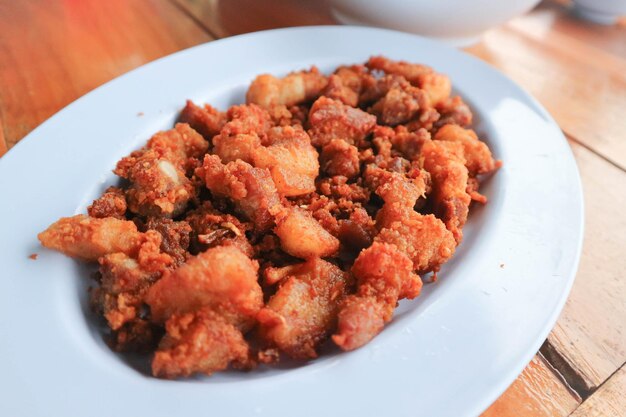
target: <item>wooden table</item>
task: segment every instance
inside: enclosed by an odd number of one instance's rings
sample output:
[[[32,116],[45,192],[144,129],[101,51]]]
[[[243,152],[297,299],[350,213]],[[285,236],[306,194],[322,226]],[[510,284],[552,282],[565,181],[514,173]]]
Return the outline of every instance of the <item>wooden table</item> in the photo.
[[[604,27],[577,20],[569,14],[566,1],[546,1],[530,13],[486,33],[481,43],[466,50],[497,67],[533,94],[551,113],[566,134],[578,163],[585,191],[586,219],[583,255],[574,287],[557,324],[536,356],[513,384],[483,415],[492,417],[545,416],[626,416],[626,257],[623,253],[626,239],[626,24]],[[67,104],[99,85],[135,67],[181,49],[222,37],[257,30],[287,26],[334,23],[324,3],[312,0],[108,0],[19,1],[0,0],[0,156],[38,125]]]

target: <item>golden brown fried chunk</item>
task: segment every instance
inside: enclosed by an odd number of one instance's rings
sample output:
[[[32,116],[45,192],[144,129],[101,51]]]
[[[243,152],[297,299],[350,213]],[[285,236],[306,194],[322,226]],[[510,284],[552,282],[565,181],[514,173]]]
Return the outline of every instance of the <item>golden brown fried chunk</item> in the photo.
[[[359,174],[360,168],[359,156],[358,149],[354,146],[349,144],[345,141],[340,139],[334,139],[322,148],[320,159],[322,169],[327,175],[332,176],[340,175],[349,178],[355,177]]]
[[[332,99],[338,100],[349,106],[357,107],[359,102],[359,97],[365,83],[373,83],[373,77],[369,74],[364,66],[357,65],[351,66],[343,66],[338,68],[328,79],[328,83],[322,94],[322,95]]]
[[[161,235],[154,231],[149,231],[144,235],[145,240],[141,245],[136,256],[132,257],[120,252],[106,255],[99,259],[101,277],[101,286],[92,293],[92,302],[97,309],[102,312],[112,330],[117,330],[127,323],[139,318],[141,307],[143,303],[143,297],[149,286],[155,281],[173,264],[174,260],[168,255],[160,251]]]
[[[209,374],[226,369],[230,364],[241,367],[249,366],[250,362],[249,347],[239,330],[214,311],[204,309],[191,313],[174,315],[166,321],[166,334],[162,340],[152,362],[152,372],[155,376],[170,379],[189,376],[195,373]]]
[[[379,232],[374,241],[393,244],[413,261],[413,269],[421,273],[438,270],[440,266],[452,256],[456,243],[451,232],[447,230],[443,222],[432,215],[422,215],[413,209],[417,200],[425,194],[427,176],[420,170],[412,171],[413,178],[396,172],[390,172],[369,165],[366,171],[366,177],[372,185],[376,187],[376,192],[385,202],[382,209],[378,211],[376,219],[376,226]]]
[[[430,107],[430,102],[428,96],[424,90],[408,85],[401,86],[392,88],[368,110],[377,116],[379,123],[392,126],[407,122],[419,115],[418,112],[423,112]]]
[[[437,109],[441,115],[440,119],[435,122],[435,127],[440,127],[449,124],[455,124],[464,127],[468,126],[472,124],[473,116],[471,111],[468,105],[464,103],[460,96],[454,96],[456,97],[449,98],[439,103]]]
[[[273,232],[280,238],[282,249],[289,254],[298,258],[307,259],[317,257],[326,257],[334,255],[339,250],[339,241],[321,226],[312,216],[309,212],[297,207],[289,207],[282,210],[276,215],[276,226]]]
[[[219,134],[222,136],[233,136],[239,134],[246,134],[255,133],[260,136],[264,134],[273,124],[269,113],[264,109],[254,104],[247,104],[245,105],[236,105],[229,108],[227,112],[227,117],[228,121],[223,127]]]
[[[352,268],[352,272],[357,280],[357,294],[347,297],[340,311],[338,321],[338,330],[332,337],[333,341],[343,350],[353,350],[365,344],[380,332],[384,324],[391,320],[397,301],[402,298],[414,298],[419,295],[422,285],[421,278],[412,272],[412,263],[409,258],[393,245],[375,242],[371,247],[362,251],[357,258]]]
[[[306,194],[315,191],[315,179],[319,173],[318,153],[312,145],[308,134],[299,126],[284,126],[271,128],[268,132],[265,146],[257,148],[252,158],[255,167],[268,169],[279,193],[284,196],[296,196]]]
[[[228,322],[245,331],[253,325],[255,316],[263,304],[262,292],[257,280],[258,262],[251,260],[238,249],[232,246],[223,246],[209,249],[195,257],[190,258],[187,262],[175,270],[167,273],[147,291],[146,300],[151,309],[151,317],[155,322],[162,323],[174,314],[184,314],[205,307],[223,315]]]
[[[135,152],[119,161],[114,173],[130,181],[131,185],[126,192],[128,207],[132,212],[145,216],[157,216],[174,217],[183,211],[194,193],[193,185],[180,167],[166,159],[160,157],[158,152],[150,149]]]
[[[460,143],[437,141],[432,141],[425,144],[422,148],[423,166],[431,175],[432,183],[432,192],[430,196],[435,214],[444,222],[446,226],[453,234],[458,245],[462,239],[462,229],[467,219],[471,197],[466,191],[468,182],[468,171],[462,156],[463,150]]]
[[[313,145],[322,147],[334,139],[342,139],[352,145],[357,144],[368,134],[372,131],[376,123],[376,117],[359,109],[348,106],[339,101],[324,97],[320,97],[311,108],[308,121],[310,126],[309,133]]]
[[[133,222],[111,218],[92,218],[85,215],[78,215],[68,218],[62,218],[50,226],[43,232],[39,234],[38,238],[43,246],[59,251],[69,256],[89,261],[96,261],[101,257],[111,253],[122,252],[132,257],[137,251],[144,238],[142,233],[138,231],[136,226]]]
[[[375,192],[383,199],[386,204],[400,203],[406,207],[413,208],[418,198],[424,196],[429,179],[426,173],[418,169],[412,169],[408,174],[404,174],[384,170],[373,165],[369,165],[366,169],[364,175],[366,181]]]
[[[479,140],[476,134],[473,130],[464,128],[454,124],[448,124],[441,127],[433,138],[438,141],[446,141],[460,143],[463,149],[463,156],[470,176],[474,176],[490,172],[496,169],[498,165],[492,156],[491,152],[485,143]]]
[[[451,83],[448,77],[441,74],[437,73],[431,68],[425,65],[409,63],[404,61],[394,61],[382,56],[376,56],[370,58],[366,65],[369,69],[380,70],[388,74],[393,74],[403,76],[407,81],[425,91],[429,98],[431,105],[435,106],[444,101],[448,98],[451,92]]]
[[[259,334],[262,340],[286,353],[293,358],[304,359],[317,357],[317,348],[335,328],[339,306],[346,293],[348,275],[336,266],[318,258],[311,258],[307,262],[282,268],[272,268],[265,273],[271,275],[284,275],[278,290],[271,298],[265,307],[256,315],[259,322]],[[278,269],[284,271],[271,271]]]
[[[193,158],[198,160],[207,152],[209,144],[201,135],[185,123],[177,123],[174,128],[167,131],[161,131],[152,136],[148,142],[146,148],[155,151],[160,159],[164,159],[170,162],[176,167],[185,171],[194,166],[188,161]]]
[[[119,219],[125,219],[125,215],[127,208],[126,198],[123,189],[116,187],[108,187],[103,194],[90,205],[87,210],[90,217],[98,218],[113,217]]]
[[[229,136],[218,135],[214,137],[213,142],[214,146],[213,153],[221,158],[224,163],[232,162],[237,160],[241,160],[248,163],[252,163],[255,154],[260,147],[261,149],[261,141],[259,137],[256,133],[242,133]]]
[[[325,76],[318,71],[316,67],[312,67],[310,71],[303,71],[291,73],[281,79],[268,74],[259,75],[254,79],[249,88],[246,95],[246,102],[257,104],[262,107],[267,108],[276,105],[283,105],[290,106],[313,100],[320,95],[321,91],[325,88],[328,81]]]
[[[390,137],[393,149],[397,151],[405,158],[411,161],[418,159],[423,144],[431,139],[431,135],[426,129],[422,128],[415,131],[408,131],[402,127],[397,127],[394,132]]]
[[[144,234],[144,241],[141,245],[137,254],[132,257],[120,252],[106,255],[99,259],[101,280],[100,287],[91,289],[91,299],[92,307],[103,315],[112,331],[110,341],[111,347],[117,351],[146,352],[155,348],[160,334],[159,328],[147,321],[147,313],[143,298],[149,286],[159,278],[165,270],[174,266],[174,260],[168,255],[160,251],[161,235],[155,231],[150,230]]]
[[[208,141],[210,141],[212,137],[219,133],[226,121],[226,115],[208,104],[206,104],[202,107],[195,105],[191,100],[187,100],[186,105],[182,111],[178,121],[189,124],[193,129],[199,133]]]
[[[456,245],[454,237],[441,220],[432,215],[422,215],[411,208],[398,203],[385,204],[377,215],[376,225],[380,230],[374,241],[393,244],[410,258],[413,263],[413,269],[421,273],[436,271],[453,255]]]
[[[223,164],[217,155],[206,155],[202,168],[197,171],[197,175],[204,179],[206,186],[214,195],[231,199],[240,213],[253,222],[258,231],[267,231],[274,225],[273,212],[279,209],[281,205],[276,187],[268,170],[254,167],[240,160]]]

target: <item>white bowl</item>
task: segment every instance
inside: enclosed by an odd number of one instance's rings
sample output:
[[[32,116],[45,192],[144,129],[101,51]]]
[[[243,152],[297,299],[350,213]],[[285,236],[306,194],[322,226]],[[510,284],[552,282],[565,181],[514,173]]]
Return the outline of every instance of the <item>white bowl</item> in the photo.
[[[626,15],[626,0],[574,0],[574,11],[580,16],[595,23],[609,25],[616,23],[619,18]]]
[[[356,0],[328,0],[334,17],[340,22],[345,24],[383,27],[439,39],[455,46],[464,46],[477,42],[483,32],[529,10],[537,4],[540,0],[435,0],[392,0],[378,1]]]

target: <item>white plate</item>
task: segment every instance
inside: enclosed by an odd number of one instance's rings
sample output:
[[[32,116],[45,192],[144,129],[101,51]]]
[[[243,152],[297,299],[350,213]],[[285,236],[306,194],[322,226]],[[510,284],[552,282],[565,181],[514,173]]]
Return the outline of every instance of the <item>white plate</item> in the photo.
[[[0,416],[172,416],[177,415],[262,416],[470,416],[479,414],[514,380],[544,341],[566,299],[577,268],[582,238],[582,195],[578,173],[569,147],[555,122],[537,102],[507,78],[475,58],[416,36],[385,30],[351,27],[311,27],[268,31],[225,39],[182,51],[131,72],[86,95],[49,119],[0,160],[0,266],[0,393]],[[118,159],[141,145],[157,130],[170,127],[187,98],[222,106],[242,101],[247,84],[261,71],[279,74],[316,64],[324,71],[344,63],[363,62],[373,53],[428,64],[450,76],[457,91],[470,102],[479,122],[477,128],[505,165],[483,186],[490,203],[472,211],[465,238],[453,260],[442,269],[438,283],[427,285],[421,298],[402,304],[392,323],[371,343],[357,351],[326,356],[298,368],[224,374],[187,381],[163,381],[140,374],[107,348],[86,310],[85,270],[73,260],[41,248],[35,235],[61,216],[84,212],[86,207],[114,178],[111,170]],[[36,262],[27,258],[35,252],[40,254]]]

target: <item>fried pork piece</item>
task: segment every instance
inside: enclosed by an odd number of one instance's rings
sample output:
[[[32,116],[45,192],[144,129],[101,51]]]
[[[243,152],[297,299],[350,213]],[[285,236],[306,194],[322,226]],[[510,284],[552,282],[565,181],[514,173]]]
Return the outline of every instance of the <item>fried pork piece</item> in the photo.
[[[209,144],[201,135],[185,123],[177,123],[174,128],[166,131],[161,131],[152,136],[145,147],[155,151],[160,159],[165,159],[178,168],[186,171],[194,167],[189,159],[199,159],[207,152]]]
[[[349,206],[353,203],[365,203],[369,201],[370,197],[370,193],[368,189],[364,187],[360,179],[355,182],[348,183],[348,178],[344,176],[339,175],[319,180],[317,186],[319,193],[322,195],[331,197],[336,200],[340,199],[344,200],[339,204],[344,203]]]
[[[280,238],[282,249],[289,254],[298,258],[307,259],[317,257],[326,257],[335,255],[339,248],[339,241],[321,226],[311,213],[298,207],[285,207],[276,216],[276,226],[273,232]]]
[[[204,251],[209,248],[217,246],[235,246],[247,256],[252,257],[254,253],[253,247],[246,238],[245,233],[249,228],[249,224],[244,224],[235,217],[229,214],[225,214],[214,208],[211,202],[207,201],[200,207],[193,211],[189,212],[185,220],[190,224],[192,232],[192,239],[194,243],[199,251]]]
[[[220,313],[228,322],[243,331],[249,330],[254,323],[254,318],[263,304],[263,295],[257,279],[259,265],[234,246],[223,246],[211,248],[195,257],[190,258],[185,264],[172,271],[166,271],[162,278],[148,289],[145,300],[151,309],[151,317],[154,322],[162,323],[174,314],[183,314],[195,311],[204,307]]]
[[[451,92],[451,83],[448,77],[442,74],[437,73],[431,68],[425,65],[409,63],[404,61],[394,61],[382,56],[376,56],[370,58],[366,65],[369,69],[380,70],[388,74],[393,74],[402,76],[413,85],[418,87],[426,92],[430,100],[431,106],[436,106],[448,98]]]
[[[335,330],[339,306],[346,294],[349,276],[336,266],[319,258],[311,258],[307,262],[282,268],[271,268],[266,274],[284,276],[277,291],[269,300],[266,307],[260,310],[257,316],[260,338],[270,345],[294,358],[305,359],[317,357],[317,347]]]
[[[266,133],[269,128],[272,127],[273,123],[269,113],[264,109],[254,104],[248,104],[244,105],[236,105],[229,108],[226,114],[228,122],[225,124],[220,132],[220,136],[225,137],[241,134],[249,134],[254,133],[260,136]]]
[[[362,251],[357,258],[352,268],[352,272],[357,280],[357,293],[346,298],[340,310],[337,331],[332,337],[333,341],[343,350],[353,350],[368,342],[381,331],[385,323],[389,322],[399,299],[406,298],[412,299],[418,296],[421,290],[422,284],[420,277],[412,272],[413,265],[410,259],[393,245],[376,242],[371,247]]]
[[[269,129],[262,142],[257,133],[247,134],[238,134],[234,136],[216,136],[214,140],[215,146],[214,152],[225,162],[241,160],[259,168],[268,168],[279,193],[285,196],[295,196],[309,193],[315,190],[314,181],[319,172],[318,153],[312,145],[309,136],[300,125],[294,126],[280,126]]]
[[[322,170],[330,177],[338,175],[348,178],[352,178],[358,176],[360,169],[359,154],[358,149],[354,146],[341,139],[334,139],[322,148],[320,159]]]
[[[492,156],[491,152],[486,144],[478,139],[477,135],[473,130],[464,128],[454,124],[448,124],[441,127],[433,138],[438,141],[446,141],[460,143],[462,146],[465,163],[470,176],[474,176],[490,172],[496,169],[498,165]]]
[[[221,158],[224,163],[240,160],[252,164],[254,156],[258,149],[262,147],[260,137],[254,132],[252,133],[242,133],[229,136],[219,135],[215,136],[213,140],[214,146],[213,153]]]
[[[315,179],[319,173],[318,153],[312,145],[308,134],[299,126],[283,126],[271,128],[268,132],[265,146],[257,148],[252,157],[252,162],[255,167],[268,169],[279,193],[284,196],[294,196],[306,194],[315,191]]]
[[[385,170],[373,165],[367,165],[364,176],[366,182],[385,202],[387,204],[399,203],[409,208],[413,208],[418,198],[423,197],[427,189],[427,184],[430,180],[426,172],[416,168],[413,168],[405,174]]]
[[[414,170],[415,179],[398,173],[387,171],[371,166],[366,171],[366,175],[369,182],[376,187],[376,193],[386,202],[378,212],[376,218],[376,226],[379,232],[373,241],[393,244],[413,262],[413,269],[420,273],[424,273],[438,270],[441,264],[448,260],[454,252],[456,243],[451,232],[447,230],[443,222],[432,215],[422,215],[413,209],[417,200],[425,193],[427,177],[420,170]]]
[[[250,359],[249,348],[240,331],[216,312],[205,309],[185,314],[175,314],[166,321],[166,333],[159,345],[152,363],[152,372],[154,376],[171,379],[181,377],[185,377],[198,373],[209,375],[215,372],[226,369],[231,364],[236,367],[250,367]]]
[[[159,155],[155,150],[149,149],[135,152],[119,161],[114,173],[130,181],[131,185],[126,191],[126,197],[130,211],[144,216],[155,216],[174,217],[183,211],[194,193],[194,188],[190,180],[185,176],[185,172],[175,164]]]
[[[439,103],[437,109],[441,116],[439,120],[435,122],[435,127],[439,128],[440,127],[447,124],[455,124],[464,127],[468,126],[472,124],[473,116],[471,111],[468,105],[464,103],[460,96],[454,96],[456,97],[449,98]]]
[[[386,203],[378,213],[376,219],[376,225],[380,231],[373,241],[392,244],[408,256],[413,263],[413,269],[421,274],[433,271],[438,271],[441,265],[451,258],[455,250],[456,242],[453,235],[446,227],[444,223],[433,215],[423,215],[400,203]]]
[[[182,123],[186,123],[203,136],[206,140],[210,142],[212,138],[220,132],[226,121],[226,114],[207,104],[202,107],[195,105],[191,100],[187,100],[186,105],[183,109],[178,120]]]
[[[125,215],[127,208],[126,198],[123,189],[116,187],[108,187],[103,194],[90,205],[87,210],[90,217],[99,218],[113,217],[121,220],[125,219]]]
[[[369,74],[364,66],[360,65],[355,65],[351,66],[341,66],[329,77],[327,87],[323,90],[322,95],[332,99],[338,100],[351,107],[357,107],[359,103],[359,97],[365,83],[373,84],[373,77]]]
[[[99,259],[101,277],[101,286],[92,292],[92,304],[103,314],[112,330],[117,330],[127,323],[139,318],[144,295],[151,284],[157,280],[174,262],[173,258],[167,254],[161,252],[160,247],[162,240],[161,235],[155,231],[149,231],[144,234],[144,241],[141,245],[136,256],[131,257],[124,253],[120,252],[105,255]]]
[[[320,97],[311,108],[308,121],[310,126],[309,133],[313,146],[323,147],[334,139],[342,139],[352,145],[358,145],[372,130],[376,124],[376,117],[359,109],[348,106],[339,101],[324,97]]]
[[[260,168],[254,168],[249,164],[240,160],[234,161],[224,165],[217,155],[206,155],[202,168],[197,170],[197,175],[205,181],[206,186],[215,196],[226,197],[232,200],[240,213],[253,222],[258,231],[267,231],[274,225],[273,212],[279,209],[281,205],[276,187],[268,170]]]
[[[432,192],[429,198],[432,202],[433,209],[437,217],[443,220],[446,226],[453,234],[458,245],[462,239],[462,228],[467,220],[471,198],[467,192],[468,176],[468,170],[465,166],[465,161],[463,157],[463,149],[461,143],[440,141],[432,141],[424,144],[421,151],[424,169],[430,173],[432,180]]]
[[[180,265],[187,259],[190,240],[190,234],[192,230],[189,224],[185,221],[175,221],[165,218],[160,218],[150,217],[145,225],[148,230],[153,230],[159,233],[162,238],[160,245],[161,251],[171,256],[176,266]]]
[[[377,116],[379,123],[392,126],[407,122],[416,117],[420,113],[430,108],[430,101],[427,93],[423,90],[410,85],[402,85],[391,89],[368,110]]]
[[[316,67],[313,67],[308,71],[293,72],[282,78],[278,78],[268,74],[263,74],[256,77],[250,85],[246,95],[246,103],[253,103],[265,108],[268,108],[275,105],[283,105],[290,106],[313,100],[318,97],[327,84],[327,79],[324,75],[320,73]]]
[[[401,154],[405,158],[411,161],[418,159],[423,144],[431,139],[431,135],[426,129],[422,128],[415,131],[409,131],[402,126],[397,126],[390,138],[392,144],[392,148]]]
[[[41,243],[45,247],[59,251],[68,256],[88,261],[96,261],[101,257],[110,253],[121,252],[133,257],[144,239],[144,234],[138,231],[136,225],[131,221],[120,220],[115,218],[92,218],[85,215],[77,215],[69,218],[62,218],[50,226],[37,236]]]
[[[372,143],[377,149],[377,154],[383,156],[373,159],[366,159],[364,162],[375,163],[381,167],[381,162],[389,163],[392,157],[400,156],[409,161],[413,161],[419,158],[421,148],[425,142],[431,140],[431,136],[429,132],[422,128],[415,131],[409,131],[405,126],[401,125],[394,128],[386,126],[378,126],[374,129]],[[391,169],[391,167],[386,168]]]

